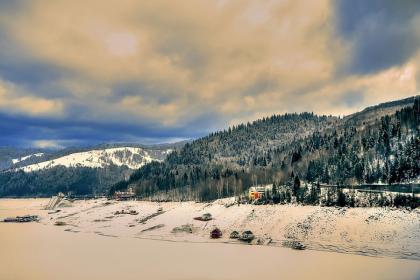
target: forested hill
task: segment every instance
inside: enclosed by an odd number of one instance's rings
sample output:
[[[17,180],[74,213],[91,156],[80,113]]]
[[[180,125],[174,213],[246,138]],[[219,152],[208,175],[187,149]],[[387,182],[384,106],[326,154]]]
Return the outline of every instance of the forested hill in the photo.
[[[74,148],[69,148],[57,151],[17,149],[3,148],[6,170],[0,170],[0,197],[7,196],[48,196],[59,192],[81,194],[106,194],[115,183],[128,178],[137,168],[154,160],[161,161],[174,149],[179,149],[178,143],[155,146],[147,146],[136,144],[104,144],[90,147]]]
[[[291,175],[314,182],[348,184],[370,182],[384,182],[388,183],[407,181],[419,177],[419,96],[407,99],[379,105],[342,119],[324,116],[317,116],[311,113],[278,115],[234,127],[227,130],[211,134],[186,145],[180,151],[172,153],[164,162],[154,162],[143,167],[134,173],[128,181],[124,181],[114,186],[113,190],[133,186],[139,195],[147,195],[161,191],[165,192],[185,188],[194,198],[203,200],[238,194],[255,183],[273,183],[284,184],[290,180]]]
[[[419,96],[414,96],[407,98],[403,99],[389,102],[369,107],[360,112],[355,113],[345,117],[343,121],[343,124],[361,125],[374,122],[384,116],[393,114],[397,111],[401,109],[414,104],[416,98],[419,98]]]
[[[274,154],[274,151],[280,147],[285,146],[299,139],[302,139],[310,135],[314,132],[333,127],[339,121],[336,117],[318,116],[311,113],[304,113],[300,114],[294,114],[276,115],[249,123],[235,126],[226,130],[210,134],[209,136],[201,138],[185,145],[183,149],[170,155],[167,162],[173,165],[187,165],[220,164],[234,168],[247,168],[263,161],[271,162],[270,156]]]

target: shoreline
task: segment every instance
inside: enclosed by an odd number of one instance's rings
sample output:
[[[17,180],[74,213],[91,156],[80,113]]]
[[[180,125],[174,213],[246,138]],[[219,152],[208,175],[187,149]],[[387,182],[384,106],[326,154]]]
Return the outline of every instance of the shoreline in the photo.
[[[414,221],[420,213],[374,209],[367,211],[341,211],[330,209],[324,213],[321,207],[291,206],[255,206],[225,207],[226,201],[220,201],[211,204],[185,203],[118,202],[105,200],[77,201],[66,207],[56,208],[61,212],[50,214],[41,208],[48,203],[48,199],[34,199],[8,200],[0,199],[0,217],[29,214],[40,214],[41,222],[23,223],[0,223],[0,249],[0,279],[30,280],[115,279],[186,280],[210,280],[299,279],[327,280],[332,279],[417,280],[420,276],[420,260],[397,258],[379,254],[375,256],[311,249],[299,251],[284,247],[279,243],[266,246],[250,245],[230,241],[227,237],[231,227],[250,227],[258,238],[270,231],[272,237],[301,232],[292,230],[309,217],[313,220],[311,229],[318,233],[319,225],[331,230],[315,237],[336,237],[332,226],[336,226],[337,233],[347,230],[346,221],[356,228],[361,221],[363,231],[349,232],[351,238],[358,238],[362,245],[368,237],[374,238],[378,225],[399,219],[398,227],[406,230],[397,233],[392,243],[396,246],[384,247],[397,249],[405,246],[409,240],[419,243],[418,232],[410,232],[406,224],[411,223],[416,230],[420,221]],[[212,224],[220,226],[225,237],[216,240],[208,239]],[[172,228],[188,223],[193,225],[193,233],[172,233]],[[215,219],[210,222],[195,221],[193,217],[210,211]],[[117,210],[137,210],[139,215],[114,215]],[[365,224],[364,219],[371,217],[382,217],[377,224]],[[164,213],[140,223],[157,211],[161,206]],[[164,222],[166,226],[150,231],[141,231]],[[55,227],[55,221],[63,221],[70,224]],[[328,219],[324,221],[317,218],[324,215]],[[341,240],[332,238],[330,244]],[[382,248],[382,243],[376,246]],[[255,217],[249,216],[252,212]]]
[[[261,246],[291,248],[284,243],[295,241],[302,242],[308,250],[378,257],[389,257],[399,259],[420,260],[420,209],[413,210],[382,208],[350,208],[286,205],[231,205],[231,199],[224,199],[209,203],[181,202],[168,202],[162,203],[143,201],[109,201],[104,199],[68,201],[56,208],[59,212],[41,209],[48,203],[48,199],[0,199],[0,219],[6,217],[1,213],[2,205],[10,204],[21,214],[39,214],[41,218],[40,224],[59,228],[64,231],[76,233],[85,232],[108,237],[129,237],[138,239],[177,242],[185,242],[201,244],[208,243],[247,245],[240,241],[229,239],[229,234],[234,230],[241,232],[245,230],[252,230],[256,237],[252,245]],[[209,234],[213,227],[221,228],[223,235],[221,239],[210,239]],[[196,217],[208,212],[213,215],[213,220],[205,222],[193,220]],[[115,214],[120,211],[136,211],[137,215]],[[60,226],[54,226],[58,222],[63,224]]]

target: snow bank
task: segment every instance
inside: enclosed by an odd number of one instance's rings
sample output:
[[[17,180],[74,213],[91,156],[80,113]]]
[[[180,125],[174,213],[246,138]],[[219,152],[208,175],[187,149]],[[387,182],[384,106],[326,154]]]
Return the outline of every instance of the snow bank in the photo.
[[[240,231],[251,230],[262,243],[280,246],[289,241],[297,240],[302,242],[310,249],[379,256],[390,256],[400,258],[420,259],[420,209],[412,210],[385,208],[345,208],[289,205],[232,205],[230,198],[209,203],[181,202],[171,202],[163,203],[140,201],[132,201],[120,202],[101,200],[75,201],[72,207],[63,209],[58,213],[52,214],[42,221],[45,225],[51,225],[58,221],[63,221],[70,226],[65,230],[88,232],[109,236],[118,236],[177,241],[202,242],[240,242],[229,240],[230,233],[235,230]],[[223,237],[217,241],[209,240],[209,233],[215,227],[222,229]],[[211,213],[213,220],[204,222],[193,219],[205,213]],[[138,215],[115,215],[115,211],[132,210],[138,211]],[[187,225],[191,228],[191,233],[172,230]]]

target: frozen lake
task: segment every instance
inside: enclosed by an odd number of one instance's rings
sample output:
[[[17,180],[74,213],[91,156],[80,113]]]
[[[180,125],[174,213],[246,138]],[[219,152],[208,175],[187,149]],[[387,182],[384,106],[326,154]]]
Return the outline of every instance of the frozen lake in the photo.
[[[420,279],[420,261],[388,258],[379,258],[357,255],[312,251],[295,251],[285,248],[262,246],[250,246],[214,243],[195,243],[156,241],[125,237],[114,238],[88,233],[65,232],[62,227],[54,227],[39,223],[13,224],[0,223],[0,279],[195,279],[365,279]],[[4,201],[0,200],[0,217],[27,214],[36,214],[39,208],[39,200],[26,200]]]

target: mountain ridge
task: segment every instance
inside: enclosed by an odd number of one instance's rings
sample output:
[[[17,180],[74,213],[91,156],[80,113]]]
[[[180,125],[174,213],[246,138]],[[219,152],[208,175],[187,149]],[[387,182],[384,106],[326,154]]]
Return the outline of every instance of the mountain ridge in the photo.
[[[151,161],[135,170],[124,165],[118,166],[113,164],[89,166],[52,166],[48,169],[25,173],[21,170],[17,172],[0,172],[0,195],[49,195],[59,191],[74,191],[78,193],[103,193],[133,187],[138,195],[147,196],[157,192],[170,193],[184,191],[189,199],[205,200],[240,194],[249,187],[258,183],[289,184],[298,177],[309,182],[317,182],[337,184],[384,182],[402,182],[419,176],[419,95],[410,98],[379,104],[343,118],[331,116],[319,116],[312,113],[291,113],[267,117],[212,133],[206,136],[181,144],[163,160]],[[119,144],[100,144],[104,147],[112,147]],[[68,149],[60,152],[64,154],[78,149]]]
[[[172,151],[172,149],[160,150],[154,150],[130,147],[118,147],[116,148],[94,149],[84,152],[71,153],[65,156],[42,162],[24,166],[17,169],[27,172],[33,172],[42,169],[46,169],[60,165],[66,167],[80,167],[103,168],[107,165],[111,165],[111,164],[119,166],[125,165],[130,169],[137,169],[144,165],[154,160],[160,161],[163,160],[166,155]]]
[[[192,196],[202,199],[212,199],[230,195],[236,195],[256,183],[270,183],[289,184],[291,176],[337,184],[347,184],[353,182],[397,182],[418,176],[419,170],[418,150],[420,150],[418,141],[419,129],[419,96],[376,105],[354,114],[349,118],[341,118],[318,116],[311,113],[277,115],[227,129],[196,140],[171,155],[162,163],[152,163],[141,168],[132,175],[128,181],[121,182],[113,188],[134,187],[139,195],[148,195],[158,192],[171,192],[177,189],[188,188]],[[402,157],[410,166],[402,166],[403,160],[395,160]],[[303,126],[305,133],[298,132]],[[282,133],[276,134],[279,129]]]
[[[111,143],[97,145],[89,147],[68,148],[57,151],[46,151],[41,155],[34,157],[32,152],[40,150],[15,150],[3,148],[5,152],[14,151],[11,155],[19,155],[18,159],[8,156],[8,161],[13,163],[7,169],[0,172],[0,196],[24,196],[33,194],[44,196],[48,196],[58,192],[74,192],[79,194],[104,193],[115,183],[128,178],[131,173],[138,168],[153,161],[161,161],[172,151],[180,147],[183,143],[153,145],[131,144],[115,144]]]

